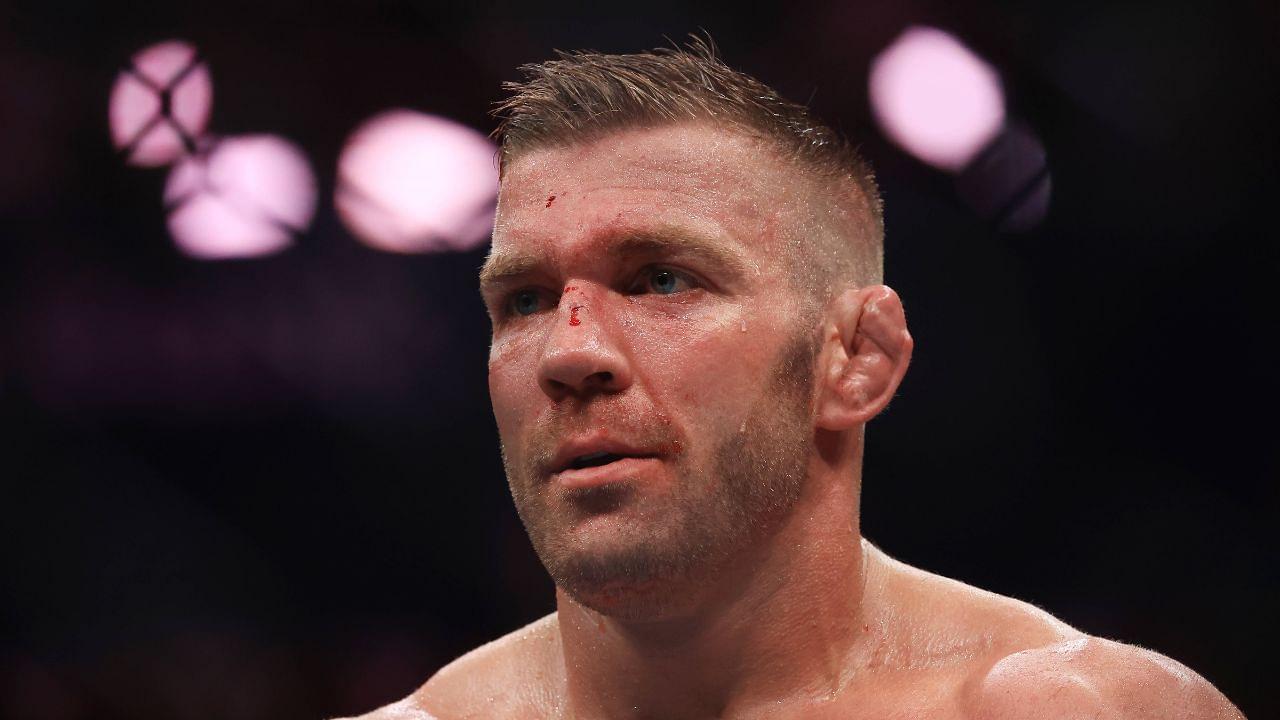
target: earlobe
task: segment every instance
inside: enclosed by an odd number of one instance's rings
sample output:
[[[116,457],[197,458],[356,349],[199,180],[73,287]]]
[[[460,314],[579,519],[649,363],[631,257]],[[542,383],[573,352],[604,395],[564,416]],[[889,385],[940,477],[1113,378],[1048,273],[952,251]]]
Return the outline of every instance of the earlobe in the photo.
[[[911,357],[913,341],[907,329],[904,311],[898,295],[889,286],[877,285],[846,291],[830,305],[826,322],[827,333],[823,351],[823,380],[817,408],[817,423],[820,428],[835,431],[848,430],[866,422],[883,410],[902,381]]]

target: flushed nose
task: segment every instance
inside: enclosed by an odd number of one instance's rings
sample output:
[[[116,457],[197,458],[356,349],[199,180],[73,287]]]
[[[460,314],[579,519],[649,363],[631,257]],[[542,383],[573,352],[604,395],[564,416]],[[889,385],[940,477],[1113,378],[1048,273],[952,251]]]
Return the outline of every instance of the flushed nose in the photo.
[[[568,397],[604,393],[620,392],[631,384],[632,375],[627,359],[611,329],[610,324],[592,307],[593,303],[587,294],[575,288],[565,293],[557,310],[557,317],[548,335],[539,366],[539,385],[546,395],[557,402]]]

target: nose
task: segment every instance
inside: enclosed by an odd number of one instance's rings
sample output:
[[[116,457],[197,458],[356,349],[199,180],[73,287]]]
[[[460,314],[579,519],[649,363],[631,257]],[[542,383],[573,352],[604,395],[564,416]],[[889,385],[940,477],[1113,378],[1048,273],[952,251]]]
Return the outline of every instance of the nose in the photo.
[[[584,292],[579,290],[562,297],[553,326],[549,331],[538,369],[540,387],[547,396],[556,402],[571,397],[585,397],[598,393],[616,393],[626,389],[632,383],[632,373],[629,362],[619,343],[614,327],[599,309],[602,298],[595,302]]]

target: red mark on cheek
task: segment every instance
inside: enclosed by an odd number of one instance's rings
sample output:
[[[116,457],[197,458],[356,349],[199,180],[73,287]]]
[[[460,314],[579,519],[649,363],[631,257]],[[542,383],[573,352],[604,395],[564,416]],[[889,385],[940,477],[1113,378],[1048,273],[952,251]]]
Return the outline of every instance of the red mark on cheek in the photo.
[[[545,207],[550,208],[556,198],[555,194],[549,196],[546,202]]]
[[[578,312],[582,306],[572,306],[571,309],[571,315],[569,321],[569,326],[576,326],[580,325],[580,319],[578,316]]]

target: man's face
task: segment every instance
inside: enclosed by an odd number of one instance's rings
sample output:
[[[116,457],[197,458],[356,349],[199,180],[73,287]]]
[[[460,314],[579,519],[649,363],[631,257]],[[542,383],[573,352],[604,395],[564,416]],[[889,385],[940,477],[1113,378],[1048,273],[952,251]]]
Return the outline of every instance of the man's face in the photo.
[[[790,281],[788,228],[797,227],[788,171],[756,140],[702,123],[618,132],[588,143],[529,152],[507,166],[501,189],[492,251],[481,285],[494,324],[489,366],[490,390],[512,495],[535,548],[557,585],[581,603],[607,614],[638,617],[676,611],[737,557],[766,540],[799,495],[812,444],[812,369],[816,318]]]

